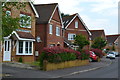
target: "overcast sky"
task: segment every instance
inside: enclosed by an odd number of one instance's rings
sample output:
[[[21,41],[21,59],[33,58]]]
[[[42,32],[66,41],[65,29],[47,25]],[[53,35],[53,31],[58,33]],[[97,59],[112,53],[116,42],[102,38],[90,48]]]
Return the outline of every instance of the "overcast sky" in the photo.
[[[35,4],[42,4],[55,3],[59,3],[59,5],[60,11],[66,14],[70,14],[79,13],[79,14],[87,26],[90,30],[103,29],[105,30],[106,35],[113,34],[117,34],[118,32],[118,0],[33,0]]]

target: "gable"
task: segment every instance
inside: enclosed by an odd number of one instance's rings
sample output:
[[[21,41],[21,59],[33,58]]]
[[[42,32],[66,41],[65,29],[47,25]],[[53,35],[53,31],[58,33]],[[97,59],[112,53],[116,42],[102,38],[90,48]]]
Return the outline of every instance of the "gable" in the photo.
[[[69,29],[74,29],[81,30],[85,30],[86,31],[85,27],[80,20],[78,16],[70,23],[70,25],[66,28]],[[78,28],[75,28],[75,22],[78,21]]]
[[[59,13],[58,8],[58,6],[54,13],[52,19],[58,22],[61,22]]]

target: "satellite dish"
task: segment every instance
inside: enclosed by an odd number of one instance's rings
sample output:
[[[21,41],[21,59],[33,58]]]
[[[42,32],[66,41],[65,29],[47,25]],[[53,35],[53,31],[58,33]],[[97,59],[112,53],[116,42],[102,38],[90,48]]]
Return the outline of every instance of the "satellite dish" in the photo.
[[[36,39],[37,41],[38,42],[42,42],[39,36],[38,35]]]

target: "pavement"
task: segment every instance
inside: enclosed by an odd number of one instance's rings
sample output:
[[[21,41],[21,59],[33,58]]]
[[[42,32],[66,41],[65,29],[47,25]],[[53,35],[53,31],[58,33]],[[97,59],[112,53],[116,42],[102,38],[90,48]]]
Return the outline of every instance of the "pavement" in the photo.
[[[21,63],[19,64],[20,63],[15,64],[17,63],[12,63],[12,65],[9,63],[3,63],[3,65],[7,66],[11,66],[9,67],[10,69],[6,71],[7,73],[7,71],[11,70],[10,72],[12,72],[12,70],[12,68],[19,70],[20,70],[22,71],[18,71],[19,74],[18,75],[21,73],[19,72],[24,73],[24,71],[29,73],[28,75],[32,74],[30,75],[33,75],[31,76],[28,77],[33,77],[44,78],[59,78],[63,77],[77,74],[85,72],[94,70],[102,68],[110,65],[111,63],[112,65],[112,61],[109,59],[104,58],[106,57],[102,57],[100,62],[89,62],[91,63],[85,66],[81,66],[68,68],[56,70],[50,71],[46,71],[36,70],[33,68],[30,67],[32,66],[29,66],[25,64],[25,65]],[[16,70],[16,74],[15,74],[14,70],[13,72],[16,76],[17,75],[17,71]],[[25,73],[24,77],[25,77],[28,78],[27,74],[26,75]],[[3,71],[5,73],[4,71],[6,70],[6,68],[5,70],[3,66]],[[23,76],[18,76],[19,77],[23,77]],[[34,76],[33,74],[33,72],[35,74]],[[9,73],[11,74],[12,77],[12,73]],[[29,67],[31,68],[26,68]],[[23,68],[25,69],[20,69]],[[31,72],[30,74],[29,72]]]

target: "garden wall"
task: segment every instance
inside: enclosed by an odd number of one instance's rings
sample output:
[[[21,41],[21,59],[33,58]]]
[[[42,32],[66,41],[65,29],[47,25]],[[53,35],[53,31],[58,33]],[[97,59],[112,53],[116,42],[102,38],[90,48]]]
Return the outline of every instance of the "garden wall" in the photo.
[[[72,61],[67,61],[59,63],[50,63],[46,61],[44,61],[44,63],[43,70],[47,71],[52,70],[54,70],[66,68],[77,66],[81,66],[89,64],[89,60],[76,60]]]

